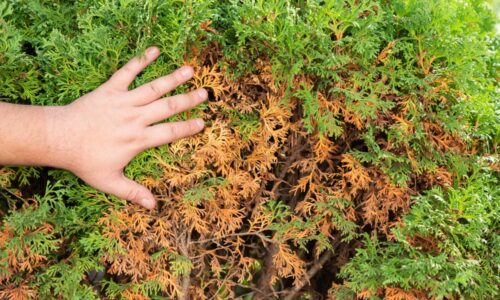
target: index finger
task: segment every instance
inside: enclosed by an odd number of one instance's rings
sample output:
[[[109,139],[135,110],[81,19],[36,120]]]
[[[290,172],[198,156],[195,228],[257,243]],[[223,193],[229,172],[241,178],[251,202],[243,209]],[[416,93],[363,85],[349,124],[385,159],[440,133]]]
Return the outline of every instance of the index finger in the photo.
[[[193,77],[194,71],[192,67],[188,66],[184,66],[165,76],[160,77],[152,81],[134,89],[129,92],[129,96],[134,99],[134,103],[138,106],[145,105],[154,101],[158,99],[167,93],[173,90]]]
[[[144,55],[138,56],[133,58],[117,71],[113,74],[106,84],[111,87],[120,90],[127,91],[129,86],[142,71],[159,56],[160,52],[157,47],[151,47],[145,50]]]

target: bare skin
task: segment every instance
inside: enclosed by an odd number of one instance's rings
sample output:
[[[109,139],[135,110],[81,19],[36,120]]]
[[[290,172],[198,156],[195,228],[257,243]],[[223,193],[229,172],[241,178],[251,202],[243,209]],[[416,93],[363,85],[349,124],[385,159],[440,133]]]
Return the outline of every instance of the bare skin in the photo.
[[[95,90],[83,96],[66,106],[50,107],[20,105],[0,103],[0,165],[28,165],[56,167],[70,171],[90,185],[99,190],[133,202],[150,209],[156,207],[156,200],[148,189],[124,176],[123,171],[127,164],[138,154],[146,149],[159,146],[200,132],[204,126],[203,119],[193,119],[185,121],[155,124],[169,117],[196,106],[207,99],[207,92],[203,89],[164,98],[162,96],[189,80],[193,75],[193,68],[185,66],[168,75],[131,90],[127,89],[142,70],[159,56],[159,48],[151,47],[146,50],[145,55],[133,59],[116,72],[110,79]]]

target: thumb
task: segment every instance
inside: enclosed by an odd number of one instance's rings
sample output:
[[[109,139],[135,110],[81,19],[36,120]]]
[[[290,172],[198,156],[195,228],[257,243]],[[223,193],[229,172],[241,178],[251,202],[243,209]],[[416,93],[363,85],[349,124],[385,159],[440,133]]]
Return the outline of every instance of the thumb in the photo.
[[[111,178],[107,182],[107,189],[103,190],[103,191],[114,195],[123,199],[125,199],[140,205],[148,209],[152,209],[156,207],[156,202],[151,192],[145,187],[141,185],[136,182],[125,177],[123,173],[121,173]]]

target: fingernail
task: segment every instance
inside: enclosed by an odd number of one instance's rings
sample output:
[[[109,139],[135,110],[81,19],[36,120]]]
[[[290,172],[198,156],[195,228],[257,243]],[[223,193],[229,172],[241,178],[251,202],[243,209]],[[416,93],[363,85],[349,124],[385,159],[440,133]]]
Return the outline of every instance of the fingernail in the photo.
[[[200,89],[198,89],[197,92],[200,98],[205,99],[207,98],[208,94],[206,90],[202,88]]]
[[[185,78],[189,78],[192,77],[193,73],[193,69],[192,68],[188,66],[185,66],[180,69],[180,71],[181,75]]]
[[[155,201],[149,200],[151,199],[144,198],[140,200],[142,201],[141,202],[142,206],[143,206],[148,209],[153,209],[155,206]]]
[[[196,123],[199,128],[203,128],[204,126],[204,121],[201,119],[196,119]]]
[[[153,47],[151,47],[147,49],[146,52],[149,55],[153,55],[157,53],[158,49],[159,48]]]

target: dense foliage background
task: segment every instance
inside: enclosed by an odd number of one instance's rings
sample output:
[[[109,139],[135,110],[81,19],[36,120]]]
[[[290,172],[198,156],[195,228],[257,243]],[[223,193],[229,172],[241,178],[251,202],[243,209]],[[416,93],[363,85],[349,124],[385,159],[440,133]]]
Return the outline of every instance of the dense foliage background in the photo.
[[[65,105],[100,85],[125,62],[151,44],[160,47],[163,55],[136,80],[137,86],[187,63],[195,67],[195,78],[178,92],[205,86],[210,92],[210,102],[171,119],[201,116],[208,122],[203,133],[139,155],[127,168],[127,175],[152,189],[161,203],[153,213],[96,191],[67,172],[45,168],[0,167],[0,298],[5,299],[116,299],[276,299],[498,299],[500,295],[500,205],[499,176],[500,103],[498,99],[499,40],[490,1],[472,0],[336,0],[326,1],[230,0],[226,1],[136,0],[8,0],[0,2],[0,101],[45,105]]]

